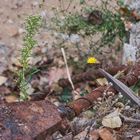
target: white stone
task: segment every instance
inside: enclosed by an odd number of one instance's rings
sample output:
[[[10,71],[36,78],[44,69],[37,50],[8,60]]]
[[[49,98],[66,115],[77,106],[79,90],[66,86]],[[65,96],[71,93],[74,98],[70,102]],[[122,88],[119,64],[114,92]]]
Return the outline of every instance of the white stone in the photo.
[[[77,43],[80,42],[80,36],[76,34],[72,34],[70,37],[70,41],[73,43]]]
[[[130,62],[135,62],[136,60],[137,47],[133,46],[129,44],[125,43],[123,49],[123,64],[126,64]]]

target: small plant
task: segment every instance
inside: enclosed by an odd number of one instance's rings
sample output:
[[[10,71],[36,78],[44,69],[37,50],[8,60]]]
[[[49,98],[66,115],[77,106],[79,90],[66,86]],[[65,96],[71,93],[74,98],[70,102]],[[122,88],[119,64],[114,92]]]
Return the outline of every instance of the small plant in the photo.
[[[71,34],[75,33],[83,36],[84,37],[89,36],[93,36],[97,34],[99,34],[101,35],[99,40],[96,42],[95,40],[95,44],[98,46],[103,46],[112,44],[115,40],[117,36],[122,42],[126,34],[125,28],[121,13],[120,14],[119,10],[114,10],[114,11],[108,7],[107,6],[110,1],[106,0],[103,2],[102,0],[102,5],[99,7],[94,7],[90,5],[89,6],[85,0],[79,0],[81,5],[78,6],[82,8],[81,9],[80,11],[74,9],[74,12],[66,12],[68,11],[63,12],[63,19],[59,18],[58,11],[55,19],[54,17],[52,21],[56,26],[56,29],[62,32],[66,33]]]
[[[106,61],[109,58],[114,59],[111,61],[116,61],[117,57],[115,57],[120,50],[124,41],[128,38],[127,33],[125,29],[124,18],[120,11],[121,6],[117,3],[117,0],[114,4],[114,0],[101,0],[99,5],[98,1],[96,4],[97,0],[89,1],[83,0],[79,0],[79,5],[78,5],[77,1],[75,6],[74,0],[72,4],[70,3],[69,9],[65,7],[69,4],[63,5],[65,6],[60,6],[60,8],[54,8],[52,9],[55,15],[55,16],[51,18],[51,21],[49,25],[51,29],[52,29],[62,34],[63,45],[66,48],[73,46],[71,47],[76,47],[80,58],[82,59],[82,61],[74,62],[73,60],[69,60],[70,64],[71,64],[75,67],[82,69],[86,68],[86,61],[88,57],[93,57],[93,56],[97,57],[97,55],[102,57],[98,58],[98,59]],[[76,41],[74,45],[68,45],[67,47],[67,42],[71,42],[70,37],[74,34],[75,34],[79,36],[80,40],[78,43]],[[110,54],[106,55],[106,50],[110,50],[111,53],[113,49],[114,46],[116,50],[114,55]],[[55,42],[57,47],[58,46],[63,46],[59,43],[60,41],[57,42]],[[60,5],[62,5],[64,0],[59,0],[61,1]],[[64,37],[68,39],[65,39],[67,41],[64,41]],[[69,3],[72,0],[68,0]],[[65,36],[69,36],[69,38],[68,38]],[[126,15],[125,20],[127,17]]]
[[[102,34],[101,42],[105,45],[106,44],[112,43],[115,39],[117,35],[122,40],[126,33],[125,31],[125,27],[123,22],[121,19],[121,15],[118,13],[114,13],[108,10],[104,11],[101,11],[102,15],[102,21],[99,21],[97,18],[97,21],[95,21],[94,20],[96,20],[96,14],[97,10],[95,10],[95,15],[93,15],[93,23],[94,21],[95,23],[96,24],[92,24],[89,20],[87,20],[78,13],[70,14],[66,15],[64,20],[58,21],[57,21],[59,24],[60,31],[67,32],[70,34],[72,33],[76,33],[80,34],[83,33],[86,35],[93,35],[99,32],[103,33]],[[100,23],[98,25],[98,22],[102,22]],[[97,22],[97,25],[96,23]]]
[[[113,13],[107,10],[103,15],[104,22],[103,23],[99,28],[103,34],[101,40],[103,45],[106,44],[114,42],[116,37],[119,37],[120,41],[121,40],[125,37],[126,33],[124,24],[122,20],[121,19],[121,15],[118,13]]]
[[[70,34],[73,33],[79,33],[79,35],[81,31],[88,35],[94,33],[95,33],[95,28],[90,24],[81,16],[80,17],[79,13],[73,13],[75,14],[71,14],[65,15],[65,19],[63,20],[58,19],[54,19],[52,20],[56,25],[61,32],[65,32]]]
[[[26,20],[25,26],[26,32],[26,33],[23,40],[24,42],[24,46],[21,51],[21,54],[20,63],[22,67],[18,72],[18,81],[20,92],[20,98],[21,100],[25,100],[28,99],[28,92],[27,94],[28,86],[28,82],[26,78],[28,73],[28,76],[32,75],[33,71],[32,74],[30,71],[31,67],[30,68],[29,61],[30,57],[32,54],[32,49],[37,45],[37,41],[34,38],[34,37],[38,30],[41,25],[42,21],[40,16],[36,15],[32,16],[29,16]]]

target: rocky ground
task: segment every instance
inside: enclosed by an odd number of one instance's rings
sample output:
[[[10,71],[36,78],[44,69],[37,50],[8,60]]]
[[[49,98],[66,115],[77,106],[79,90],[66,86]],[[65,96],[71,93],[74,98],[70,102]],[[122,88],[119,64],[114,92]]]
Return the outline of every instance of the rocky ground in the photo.
[[[88,72],[88,77],[84,72],[95,70],[95,72],[99,66],[105,68],[111,65],[121,64],[122,54],[122,49],[116,53],[116,49],[120,48],[120,40],[116,40],[114,44],[114,48],[105,48],[102,50],[102,54],[94,54],[100,62],[100,64],[91,65],[85,64],[86,61],[84,55],[88,55],[89,50],[88,46],[89,44],[88,40],[92,38],[83,38],[77,34],[67,35],[51,29],[48,23],[51,17],[56,16],[52,8],[62,8],[66,8],[69,6],[69,2],[60,3],[60,1],[54,0],[46,0],[44,5],[40,8],[41,3],[40,0],[1,0],[0,3],[0,70],[0,84],[1,102],[19,102],[19,90],[16,84],[17,77],[16,72],[20,67],[19,59],[20,55],[20,51],[23,47],[23,38],[25,31],[24,23],[28,15],[39,14],[44,18],[44,24],[36,37],[38,41],[38,46],[33,51],[33,55],[31,58],[30,63],[40,69],[40,72],[33,76],[30,82],[28,91],[31,100],[49,99],[53,103],[58,106],[66,103],[70,101],[92,92],[97,87],[107,85],[108,87],[108,82],[104,79],[97,76],[93,77]],[[66,140],[64,139],[95,140],[139,140],[140,130],[140,116],[138,107],[129,103],[130,102],[125,101],[121,94],[114,96],[114,93],[108,93],[103,98],[99,98],[92,109],[81,113],[79,117],[75,117],[73,121],[70,122],[70,130],[68,129],[63,135],[58,131],[52,135],[52,139],[57,140],[57,139]],[[68,61],[69,69],[75,88],[77,95],[72,90],[70,84],[66,85],[58,81],[63,78],[67,79],[67,75],[66,68],[62,53],[60,48],[63,41],[65,41],[65,48],[66,57]],[[124,74],[122,71],[119,75]],[[79,49],[77,44],[81,46]],[[100,3],[98,0],[96,4]],[[77,76],[79,78],[73,78]],[[74,4],[72,4],[71,9]]]

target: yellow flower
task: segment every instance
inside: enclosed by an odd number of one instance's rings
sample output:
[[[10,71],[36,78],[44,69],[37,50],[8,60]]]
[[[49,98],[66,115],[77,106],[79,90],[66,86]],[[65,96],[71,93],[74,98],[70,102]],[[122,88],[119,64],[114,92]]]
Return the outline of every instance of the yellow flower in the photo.
[[[91,64],[95,64],[100,63],[95,57],[90,57],[87,59],[87,63]]]

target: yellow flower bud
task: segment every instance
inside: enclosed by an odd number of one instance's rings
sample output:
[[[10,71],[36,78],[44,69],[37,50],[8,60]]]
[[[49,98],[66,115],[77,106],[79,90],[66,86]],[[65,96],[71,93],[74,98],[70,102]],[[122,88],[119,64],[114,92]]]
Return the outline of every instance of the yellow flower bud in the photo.
[[[94,64],[101,63],[94,57],[90,57],[87,59],[87,63],[90,64]]]

